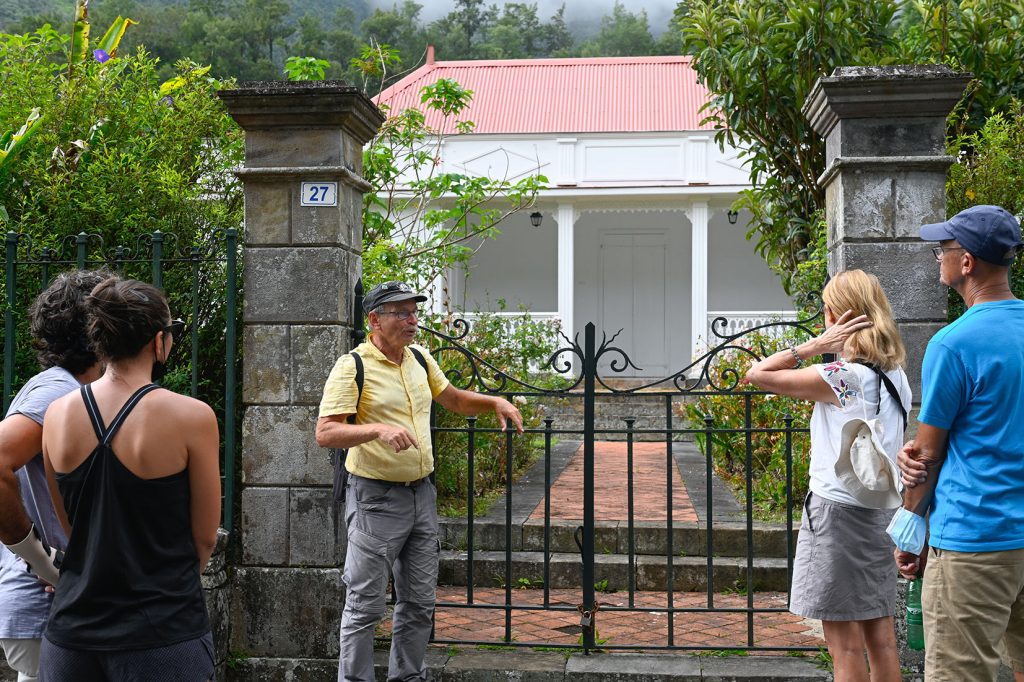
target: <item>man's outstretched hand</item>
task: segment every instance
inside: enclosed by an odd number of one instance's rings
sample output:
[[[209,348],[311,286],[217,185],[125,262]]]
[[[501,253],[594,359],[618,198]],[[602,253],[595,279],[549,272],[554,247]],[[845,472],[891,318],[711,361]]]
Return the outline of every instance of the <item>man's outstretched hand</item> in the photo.
[[[509,420],[515,427],[517,433],[523,434],[523,425],[521,413],[513,404],[506,400],[501,398],[496,398],[494,410],[503,431],[507,430]]]

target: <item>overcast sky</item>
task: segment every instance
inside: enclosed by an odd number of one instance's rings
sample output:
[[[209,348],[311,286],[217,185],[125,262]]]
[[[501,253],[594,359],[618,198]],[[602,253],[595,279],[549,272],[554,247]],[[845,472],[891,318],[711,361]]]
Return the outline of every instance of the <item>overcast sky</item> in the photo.
[[[642,10],[646,10],[650,27],[655,37],[662,33],[677,4],[677,0],[622,0],[622,4],[631,12],[636,13]],[[564,0],[567,23],[590,23],[611,12],[615,0]],[[427,22],[434,20],[450,12],[454,6],[453,0],[417,0],[423,7],[421,18]],[[538,8],[538,16],[545,21],[563,4],[563,0],[516,0],[528,4],[536,4]],[[401,0],[375,0],[374,5],[389,8]],[[505,0],[485,0],[486,5],[496,4],[500,6],[505,5]]]

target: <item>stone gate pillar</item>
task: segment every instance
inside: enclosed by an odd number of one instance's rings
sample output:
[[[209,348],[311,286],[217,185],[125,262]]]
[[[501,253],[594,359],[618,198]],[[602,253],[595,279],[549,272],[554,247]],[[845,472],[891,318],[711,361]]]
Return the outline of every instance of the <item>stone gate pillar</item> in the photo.
[[[845,269],[859,268],[878,276],[892,304],[908,353],[907,368],[916,402],[919,394],[921,360],[928,340],[947,321],[947,290],[938,281],[938,269],[928,246],[917,238],[919,225],[946,220],[945,184],[947,171],[954,159],[945,153],[946,120],[968,83],[971,75],[955,72],[945,66],[895,66],[891,67],[840,67],[831,76],[818,79],[802,111],[826,144],[826,170],[818,181],[825,189],[830,274]]]
[[[341,82],[257,82],[219,93],[230,113],[245,131],[245,166],[237,172],[244,184],[245,203],[243,349],[243,423],[238,556],[233,575],[230,649],[248,657],[236,664],[241,679],[281,679],[302,669],[312,679],[333,679],[338,651],[338,624],[344,596],[337,565],[343,552],[330,499],[331,470],[326,451],[315,445],[314,430],[322,385],[337,356],[348,350],[353,326],[352,291],[361,270],[362,194],[371,188],[362,178],[362,150],[385,119],[364,93]]]

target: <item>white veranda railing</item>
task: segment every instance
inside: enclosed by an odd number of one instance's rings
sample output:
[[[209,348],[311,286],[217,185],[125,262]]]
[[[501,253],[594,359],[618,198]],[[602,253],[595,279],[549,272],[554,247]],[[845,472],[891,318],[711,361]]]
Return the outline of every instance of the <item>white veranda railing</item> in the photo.
[[[732,336],[761,325],[785,321],[794,321],[798,319],[798,313],[794,311],[709,311],[707,315],[707,325],[704,342],[713,347],[722,341],[719,335]],[[763,331],[766,335],[776,337],[781,336],[785,331],[786,327],[771,327]],[[717,335],[712,330],[712,324],[716,318],[724,318],[726,323],[715,328]]]

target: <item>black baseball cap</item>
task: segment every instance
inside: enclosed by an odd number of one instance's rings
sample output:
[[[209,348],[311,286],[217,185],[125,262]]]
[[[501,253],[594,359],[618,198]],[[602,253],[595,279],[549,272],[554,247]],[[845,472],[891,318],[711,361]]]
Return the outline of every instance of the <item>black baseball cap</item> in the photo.
[[[1018,221],[1007,211],[1001,207],[990,205],[979,205],[963,210],[945,222],[922,225],[919,233],[922,240],[930,241],[956,240],[965,250],[980,259],[993,264],[1003,266],[1011,265],[1016,255],[1024,246]]]
[[[385,303],[412,300],[419,302],[429,300],[427,296],[415,291],[409,284],[401,281],[389,281],[377,285],[364,295],[363,302],[363,310],[367,313]]]

